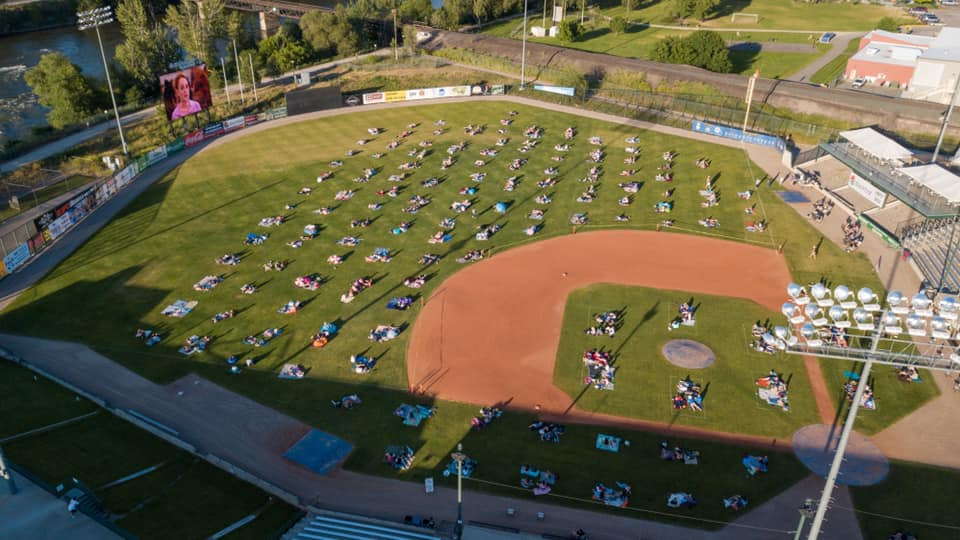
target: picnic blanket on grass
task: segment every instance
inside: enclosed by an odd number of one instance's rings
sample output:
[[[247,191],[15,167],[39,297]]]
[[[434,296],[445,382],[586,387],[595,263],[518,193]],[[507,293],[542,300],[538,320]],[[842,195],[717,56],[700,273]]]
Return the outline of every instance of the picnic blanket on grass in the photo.
[[[193,301],[177,300],[177,301],[163,309],[161,313],[167,316],[179,318],[185,317],[188,314],[198,305],[198,301]]]
[[[602,450],[618,453],[621,443],[621,438],[602,434],[598,434],[596,442],[596,448]]]
[[[394,415],[403,418],[403,425],[417,427],[425,419],[433,416],[435,412],[434,408],[421,405],[415,405],[401,404],[395,411]]]

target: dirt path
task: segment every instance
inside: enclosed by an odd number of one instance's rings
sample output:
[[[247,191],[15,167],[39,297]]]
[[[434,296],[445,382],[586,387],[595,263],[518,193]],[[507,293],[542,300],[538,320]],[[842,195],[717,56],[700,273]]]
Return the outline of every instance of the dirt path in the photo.
[[[412,386],[439,398],[485,404],[504,403],[513,409],[538,410],[546,417],[561,417],[567,421],[671,431],[681,430],[661,423],[612,417],[578,410],[572,398],[552,384],[565,304],[570,292],[594,283],[617,283],[750,299],[771,310],[779,310],[790,275],[784,259],[770,249],[740,243],[697,236],[645,231],[607,231],[573,234],[506,251],[454,274],[432,295],[413,326],[407,353],[408,376]],[[830,403],[821,377],[809,374],[815,393],[823,392],[826,403]],[[739,441],[771,443],[769,439],[734,437]],[[690,429],[688,433],[705,436],[704,430]],[[827,409],[832,421],[832,408]]]

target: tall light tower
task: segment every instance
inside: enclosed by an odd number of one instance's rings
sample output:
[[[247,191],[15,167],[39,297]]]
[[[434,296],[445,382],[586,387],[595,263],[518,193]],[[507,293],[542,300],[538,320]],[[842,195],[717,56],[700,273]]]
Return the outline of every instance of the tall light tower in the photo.
[[[467,457],[462,451],[462,444],[458,442],[457,451],[451,454],[451,458],[457,462],[457,476],[458,480],[457,487],[457,502],[458,506],[457,511],[457,519],[454,530],[454,539],[459,540],[462,538],[463,530],[462,507],[462,472],[463,462]]]
[[[861,288],[855,293],[846,285],[839,285],[832,290],[821,283],[814,283],[809,290],[797,284],[787,286],[788,301],[782,305],[781,311],[788,321],[788,326],[776,326],[773,333],[766,333],[760,338],[765,344],[788,353],[864,363],[837,446],[820,500],[814,513],[808,540],[819,540],[821,530],[844,459],[845,450],[867,387],[871,370],[875,363],[897,367],[912,366],[943,371],[953,371],[960,363],[960,351],[947,356],[940,354],[940,349],[956,338],[960,311],[960,302],[946,296],[936,303],[921,292],[908,299],[898,291],[890,291],[886,298],[886,307],[882,306],[878,296],[868,288]],[[799,337],[793,334],[793,327],[799,327]]]
[[[113,22],[113,15],[110,5],[101,7],[77,13],[79,30],[86,30],[91,28],[95,28],[109,90],[124,155],[128,155],[128,151],[112,86],[111,80],[99,29],[100,26]]]
[[[525,68],[526,52],[525,54],[527,35],[527,16],[528,0],[524,0],[523,30],[521,63],[521,77],[520,88],[522,91],[525,87]]]

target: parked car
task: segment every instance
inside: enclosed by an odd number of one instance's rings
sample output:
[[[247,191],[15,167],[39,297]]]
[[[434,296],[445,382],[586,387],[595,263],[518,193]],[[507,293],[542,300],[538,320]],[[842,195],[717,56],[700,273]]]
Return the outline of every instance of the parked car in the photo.
[[[852,83],[852,87],[855,88],[861,88],[867,83],[866,79],[862,77],[857,77]]]
[[[940,0],[940,4],[944,6],[953,6],[960,5],[960,3],[956,0]]]
[[[928,12],[927,8],[926,7],[918,6],[914,6],[909,9],[908,12],[911,15],[917,17],[922,14]]]
[[[836,37],[836,33],[832,32],[825,32],[827,33],[822,34],[819,39],[819,43],[827,44],[829,43]]]
[[[939,17],[934,14],[928,14],[919,19],[923,22],[928,25],[941,25],[943,24]]]

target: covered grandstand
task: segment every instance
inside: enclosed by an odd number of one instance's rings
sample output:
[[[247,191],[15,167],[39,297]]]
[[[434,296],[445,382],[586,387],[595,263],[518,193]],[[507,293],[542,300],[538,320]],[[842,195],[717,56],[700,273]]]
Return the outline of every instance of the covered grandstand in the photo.
[[[929,288],[953,294],[960,292],[960,262],[957,251],[960,238],[960,176],[937,164],[921,164],[914,152],[871,128],[839,132],[837,139],[819,144],[820,148],[850,170],[847,186],[858,194],[857,210],[863,220],[867,216],[877,223],[876,231],[909,252]]]

